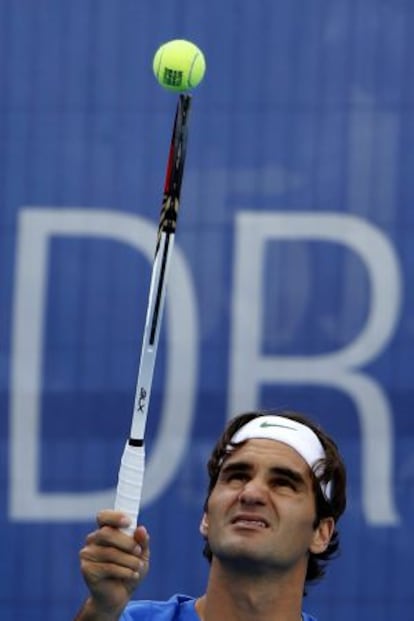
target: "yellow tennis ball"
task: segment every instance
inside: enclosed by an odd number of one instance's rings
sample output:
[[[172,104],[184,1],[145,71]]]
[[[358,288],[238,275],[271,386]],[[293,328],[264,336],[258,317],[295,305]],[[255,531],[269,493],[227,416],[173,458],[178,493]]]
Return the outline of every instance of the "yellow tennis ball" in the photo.
[[[200,83],[204,76],[206,65],[204,56],[201,50],[195,44],[186,40],[178,39],[167,42],[160,46],[155,54],[153,62],[153,71],[160,85],[169,90],[178,92],[188,90],[194,88]]]

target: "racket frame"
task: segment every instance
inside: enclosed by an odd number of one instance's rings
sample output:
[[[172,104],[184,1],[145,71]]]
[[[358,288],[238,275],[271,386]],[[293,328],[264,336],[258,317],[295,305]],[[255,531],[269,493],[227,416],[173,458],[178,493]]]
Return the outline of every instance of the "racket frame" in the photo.
[[[141,501],[145,462],[145,453],[144,440],[155,365],[166,295],[166,291],[174,244],[187,148],[189,114],[192,101],[190,93],[181,93],[178,98],[167,164],[162,205],[160,216],[148,298],[146,315],[133,408],[130,436],[125,445],[119,469],[115,503],[115,509],[127,514],[131,521],[130,526],[124,530],[131,535],[136,526]]]

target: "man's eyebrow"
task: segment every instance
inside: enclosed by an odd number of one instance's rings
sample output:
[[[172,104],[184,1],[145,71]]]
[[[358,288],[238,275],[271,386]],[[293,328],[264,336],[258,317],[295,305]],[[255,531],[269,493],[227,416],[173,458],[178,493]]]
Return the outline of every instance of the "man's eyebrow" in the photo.
[[[229,472],[237,470],[238,471],[242,470],[245,471],[252,469],[252,465],[250,463],[243,461],[239,461],[225,462],[222,467],[221,472]]]
[[[298,471],[287,467],[276,466],[271,469],[272,474],[285,477],[291,479],[294,483],[305,485],[305,480],[302,474]]]

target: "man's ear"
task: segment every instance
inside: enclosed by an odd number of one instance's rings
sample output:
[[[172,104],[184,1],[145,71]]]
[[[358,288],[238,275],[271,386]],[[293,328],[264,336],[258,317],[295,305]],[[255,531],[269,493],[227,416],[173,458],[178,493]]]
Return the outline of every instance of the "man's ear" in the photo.
[[[320,521],[314,532],[311,544],[309,550],[315,554],[319,554],[325,551],[329,544],[333,534],[334,533],[335,523],[334,519],[332,517],[328,517],[320,520]]]
[[[206,513],[204,513],[201,520],[200,527],[199,527],[201,535],[206,538],[208,534],[208,518]]]

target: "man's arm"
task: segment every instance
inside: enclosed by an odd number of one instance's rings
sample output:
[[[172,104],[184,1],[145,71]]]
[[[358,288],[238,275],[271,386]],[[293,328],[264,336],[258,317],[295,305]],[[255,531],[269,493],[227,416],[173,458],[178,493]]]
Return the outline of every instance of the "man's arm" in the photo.
[[[80,552],[80,561],[82,574],[88,587],[90,595],[73,621],[118,621],[134,590],[145,576],[149,566],[149,539],[146,529],[142,526],[137,527],[132,537],[119,530],[128,525],[128,519],[122,513],[110,510],[104,510],[97,515],[98,529],[87,536],[86,544]]]

